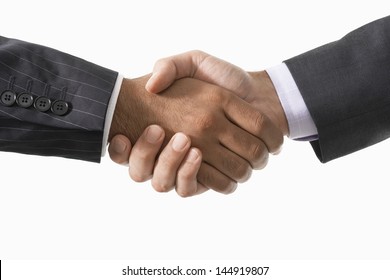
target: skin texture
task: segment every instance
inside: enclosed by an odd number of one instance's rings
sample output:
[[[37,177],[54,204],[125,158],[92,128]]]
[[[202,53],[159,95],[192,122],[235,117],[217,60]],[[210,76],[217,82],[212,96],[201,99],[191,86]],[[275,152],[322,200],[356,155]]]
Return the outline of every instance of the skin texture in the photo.
[[[155,162],[165,136],[164,130],[160,127],[156,125],[150,125],[137,141],[132,150],[130,140],[126,137],[122,135],[118,135],[113,138],[108,150],[111,158],[114,162],[127,166],[130,163],[129,174],[132,179],[137,182],[143,182],[152,179],[152,185],[156,186],[163,176],[170,178],[175,186],[176,191],[181,197],[186,197],[200,194],[208,190],[208,189],[197,182],[197,175],[202,159],[202,154],[199,149],[194,148],[190,148],[190,142],[187,137],[188,145],[182,151],[175,151],[170,143],[163,149],[157,162]],[[154,131],[155,135],[159,135],[159,139],[153,138],[152,140],[148,139],[150,129]],[[191,153],[196,153],[196,158],[186,153],[190,150]],[[180,161],[184,156],[184,159],[181,163]]]
[[[269,153],[277,152],[282,144],[283,136],[270,119],[244,101],[227,90],[196,79],[183,78],[177,81],[158,95],[147,92],[144,87],[151,76],[146,76],[133,80],[125,79],[122,85],[112,123],[109,138],[112,139],[113,135],[122,134],[118,141],[122,143],[122,148],[117,147],[111,148],[114,142],[109,149],[111,157],[114,161],[123,163],[127,161],[111,155],[111,151],[119,151],[130,152],[130,142],[136,143],[133,151],[140,161],[137,168],[139,173],[130,173],[133,179],[140,181],[150,177],[150,170],[145,170],[154,166],[154,173],[156,177],[152,182],[155,189],[162,192],[168,191],[178,185],[178,193],[184,197],[202,192],[209,188],[224,193],[229,193],[235,190],[238,182],[244,182],[249,178],[252,168],[260,169],[266,165]],[[157,149],[152,149],[145,153],[139,152],[145,148],[153,147],[165,147],[159,155],[156,165],[152,164],[158,153]],[[145,129],[152,124],[158,124],[166,134],[159,132],[155,125]],[[191,186],[181,188],[185,183]],[[130,158],[131,164],[136,158]],[[168,144],[164,139],[171,139]],[[193,171],[198,170],[197,175]]]
[[[146,86],[147,90],[152,93],[161,93],[175,81],[184,77],[190,77],[220,86],[235,93],[239,97],[252,105],[258,110],[269,117],[273,123],[275,123],[284,135],[288,135],[288,126],[286,118],[275,89],[266,71],[252,72],[246,72],[239,67],[200,51],[193,51],[166,58],[157,61],[154,67],[153,74]]]

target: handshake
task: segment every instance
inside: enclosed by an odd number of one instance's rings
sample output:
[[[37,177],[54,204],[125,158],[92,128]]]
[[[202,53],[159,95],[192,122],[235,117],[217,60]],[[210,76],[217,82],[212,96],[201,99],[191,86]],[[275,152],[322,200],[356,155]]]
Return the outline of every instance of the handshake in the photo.
[[[200,51],[194,51],[159,60],[155,65],[153,74],[135,79],[124,79],[120,91],[109,134],[110,145],[108,150],[111,158],[115,163],[124,164],[129,163],[129,174],[134,181],[141,182],[151,179],[155,191],[165,192],[175,189],[179,195],[185,197],[200,194],[210,189],[226,194],[234,191],[239,183],[249,180],[252,169],[261,169],[266,166],[269,154],[279,154],[283,141],[283,136],[289,134],[288,123],[274,86],[266,71],[254,72],[246,72],[236,66]]]
[[[231,64],[199,51],[193,51],[157,61],[152,76],[122,80],[116,72],[46,47],[0,36],[0,151],[63,157],[99,162],[102,151],[102,143],[110,142],[109,151],[112,160],[121,164],[130,163],[130,177],[139,182],[151,179],[156,191],[165,192],[175,189],[180,196],[192,196],[210,189],[224,193],[232,193],[239,182],[243,182],[250,177],[252,169],[260,169],[266,166],[269,154],[278,154],[286,134],[292,139],[309,141],[321,162],[327,162],[373,145],[390,137],[389,81],[390,65],[389,41],[390,15],[356,29],[339,40],[299,55],[265,71],[247,72]]]

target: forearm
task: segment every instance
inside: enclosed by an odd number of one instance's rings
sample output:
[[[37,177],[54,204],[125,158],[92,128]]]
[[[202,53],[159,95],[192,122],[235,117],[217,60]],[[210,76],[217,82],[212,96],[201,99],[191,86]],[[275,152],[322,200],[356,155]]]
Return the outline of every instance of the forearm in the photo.
[[[156,117],[155,111],[157,107],[153,105],[153,99],[158,97],[145,92],[144,83],[140,82],[140,78],[136,79],[128,79],[124,78],[119,93],[110,128],[108,138],[109,142],[112,138],[112,137],[118,134],[124,135],[131,140],[132,143],[135,143],[143,131],[148,125],[160,123]],[[162,108],[157,108],[157,110],[162,110]]]
[[[131,140],[132,143],[134,143],[134,137],[130,132],[128,128],[130,123],[135,122],[135,118],[134,114],[130,119],[129,116],[129,106],[136,105],[140,102],[136,98],[132,100],[135,95],[137,94],[134,88],[133,82],[129,79],[124,78],[122,82],[118,97],[110,126],[108,137],[108,141],[109,143],[114,135],[120,134],[124,135]]]
[[[390,115],[388,90],[390,86],[388,75],[390,71],[390,17],[386,17],[355,30],[340,40],[318,48],[286,61],[288,67],[294,77],[316,125],[318,130],[319,141],[312,143],[321,161],[325,162],[369,146],[390,137]]]
[[[25,92],[31,100],[30,106],[25,106],[20,103],[7,104],[3,102],[0,106],[0,117],[1,133],[0,150],[7,151],[49,156],[58,156],[98,162],[100,160],[107,107],[117,78],[117,73],[64,53],[45,47],[17,40],[0,37],[0,93],[9,90],[18,97]],[[62,105],[67,104],[66,112],[56,111],[56,101],[63,101]],[[41,97],[45,97],[47,108],[35,103],[39,101]]]

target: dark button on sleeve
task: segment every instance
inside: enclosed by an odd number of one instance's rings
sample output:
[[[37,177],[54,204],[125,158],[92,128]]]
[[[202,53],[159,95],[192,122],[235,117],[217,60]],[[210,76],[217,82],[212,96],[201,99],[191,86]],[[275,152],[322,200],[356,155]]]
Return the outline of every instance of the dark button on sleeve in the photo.
[[[62,116],[68,113],[70,108],[69,109],[69,104],[65,101],[61,100],[57,100],[53,102],[51,107],[51,111],[55,114],[59,116]]]
[[[13,91],[7,90],[1,94],[0,99],[1,104],[5,106],[12,106],[16,101],[16,95]]]
[[[22,93],[17,96],[17,100],[16,101],[19,106],[23,108],[28,108],[33,105],[34,101],[34,99],[32,95],[28,93]]]
[[[36,99],[34,103],[34,106],[38,111],[43,112],[47,112],[51,107],[51,100],[49,98],[42,96]]]

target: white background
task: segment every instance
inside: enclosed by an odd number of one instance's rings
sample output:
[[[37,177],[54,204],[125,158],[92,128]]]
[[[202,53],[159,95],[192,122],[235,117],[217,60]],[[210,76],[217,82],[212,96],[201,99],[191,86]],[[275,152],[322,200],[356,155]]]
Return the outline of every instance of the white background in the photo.
[[[239,259],[386,259],[390,257],[390,229],[389,225],[390,195],[388,160],[390,145],[387,141],[351,155],[323,165],[317,159],[309,144],[286,140],[282,154],[271,158],[267,168],[254,173],[250,181],[241,185],[234,194],[227,196],[211,192],[195,198],[183,199],[174,193],[162,194],[154,192],[149,183],[137,184],[129,179],[126,168],[113,164],[106,155],[100,165],[67,159],[38,157],[7,153],[0,153],[0,258],[15,259]],[[194,49],[200,49],[238,65],[247,70],[262,70],[293,56],[339,38],[357,27],[388,14],[390,3],[386,1],[203,1],[152,1],[148,0],[128,1],[14,1],[2,2],[0,34],[49,46],[75,55],[120,72],[128,77],[136,77],[151,72],[154,61],[159,58]]]

